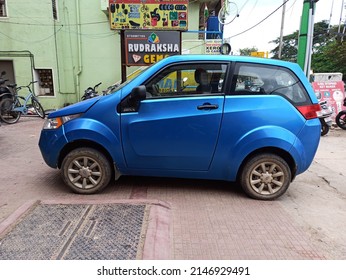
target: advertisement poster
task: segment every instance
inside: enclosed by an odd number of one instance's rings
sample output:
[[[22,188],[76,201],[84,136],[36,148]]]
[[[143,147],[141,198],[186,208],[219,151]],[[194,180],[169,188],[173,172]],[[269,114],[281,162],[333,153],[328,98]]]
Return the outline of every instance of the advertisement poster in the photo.
[[[206,40],[205,43],[205,54],[220,54],[221,52],[220,47],[221,49],[222,41],[223,40]]]
[[[181,53],[180,32],[178,31],[144,31],[126,30],[125,33],[126,62],[127,66],[146,66],[154,63],[168,56],[176,55]]]
[[[343,105],[343,101],[346,96],[344,90],[344,82],[340,81],[331,81],[327,82],[313,82],[312,85],[316,95],[319,101],[327,100],[329,105],[333,107],[333,114],[332,116],[334,119],[338,112],[339,112],[346,109]]]
[[[111,29],[121,30],[124,29],[151,29],[174,30],[188,30],[188,0],[159,0],[161,1],[153,0],[109,0],[109,14]]]

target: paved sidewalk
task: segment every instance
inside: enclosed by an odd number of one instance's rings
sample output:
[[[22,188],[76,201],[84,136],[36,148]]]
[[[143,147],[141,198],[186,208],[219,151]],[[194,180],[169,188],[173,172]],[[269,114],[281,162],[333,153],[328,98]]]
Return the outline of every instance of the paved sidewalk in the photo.
[[[59,171],[49,168],[43,161],[37,145],[43,120],[36,118],[23,117],[16,125],[1,125],[0,130],[0,233],[8,231],[17,220],[21,213],[25,213],[28,207],[37,201],[56,203],[89,203],[100,204],[109,202],[116,203],[143,203],[157,206],[152,209],[148,232],[146,237],[147,253],[143,255],[143,259],[175,259],[184,260],[201,259],[205,260],[238,259],[246,259],[250,260],[265,259],[285,260],[290,259],[326,259],[325,253],[312,244],[310,235],[294,219],[282,205],[281,201],[288,198],[284,196],[276,201],[266,202],[249,199],[237,186],[226,182],[174,179],[131,177],[123,177],[117,182],[111,185],[100,194],[83,196],[71,193],[61,180]]]

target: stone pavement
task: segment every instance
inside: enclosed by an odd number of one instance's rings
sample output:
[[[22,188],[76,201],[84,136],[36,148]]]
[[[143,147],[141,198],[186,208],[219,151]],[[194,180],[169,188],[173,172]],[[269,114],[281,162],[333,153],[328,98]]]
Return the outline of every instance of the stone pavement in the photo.
[[[327,255],[311,242],[311,237],[283,206],[281,201],[287,199],[286,195],[275,201],[266,202],[253,200],[245,196],[238,186],[225,182],[159,178],[123,177],[117,182],[112,184],[101,193],[96,195],[79,195],[72,193],[62,182],[59,171],[50,168],[44,163],[38,148],[38,140],[43,120],[33,117],[22,117],[18,123],[13,125],[3,124],[0,129],[0,238],[6,235],[13,227],[23,213],[37,204],[69,204],[86,203],[93,204],[118,203],[151,205],[142,259],[212,260],[233,259],[259,260],[263,259],[278,260],[325,259]]]

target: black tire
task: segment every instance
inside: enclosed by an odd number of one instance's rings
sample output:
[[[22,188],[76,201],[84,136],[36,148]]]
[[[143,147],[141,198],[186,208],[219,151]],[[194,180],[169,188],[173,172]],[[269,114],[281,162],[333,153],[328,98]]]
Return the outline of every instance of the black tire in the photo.
[[[289,186],[291,181],[291,171],[285,160],[278,156],[268,153],[257,155],[251,158],[245,163],[240,176],[240,183],[246,194],[252,198],[263,200],[273,200],[279,197],[285,193]]]
[[[84,194],[91,194],[99,192],[109,184],[112,173],[111,165],[108,159],[100,152],[91,148],[78,148],[71,151],[63,160],[61,168],[62,176],[64,181],[75,193]]]
[[[336,124],[341,128],[345,130],[346,130],[346,110],[344,110],[340,112],[339,111],[338,116],[337,114],[335,121],[336,119]]]
[[[13,101],[12,99],[5,98],[7,99],[3,99],[0,103],[0,119],[4,122],[8,124],[12,124],[17,123],[21,116],[21,112],[16,111],[12,111],[12,107]],[[20,106],[19,102],[18,105]]]
[[[329,127],[324,120],[319,121],[321,122],[321,136],[323,136],[327,134],[328,134],[330,128]]]
[[[43,119],[45,118],[45,112],[42,106],[36,98],[32,98],[32,105],[38,115]]]

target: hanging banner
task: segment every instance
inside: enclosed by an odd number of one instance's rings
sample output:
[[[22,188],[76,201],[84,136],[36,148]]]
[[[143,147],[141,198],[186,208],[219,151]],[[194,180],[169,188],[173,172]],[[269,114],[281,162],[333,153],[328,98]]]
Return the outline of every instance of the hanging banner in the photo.
[[[154,63],[168,56],[181,54],[180,31],[145,31],[125,30],[125,38],[126,66],[146,66]]]
[[[188,0],[159,0],[161,1],[153,0],[109,0],[109,16],[111,29],[123,30],[124,29],[152,29],[175,30],[188,30]]]
[[[344,82],[342,81],[331,81],[327,82],[312,82],[312,86],[319,101],[322,101],[327,100],[329,105],[333,107],[333,113],[332,117],[335,118],[335,117],[341,110],[345,110],[346,108],[344,105],[343,107],[343,101],[346,96],[344,90]]]

